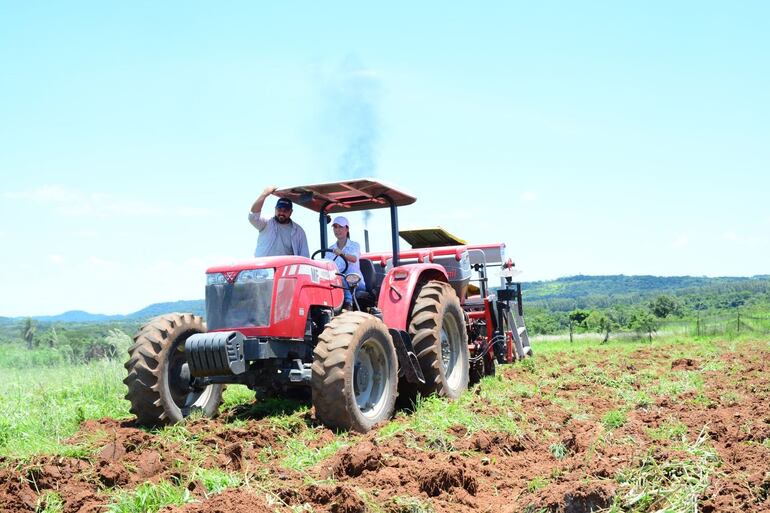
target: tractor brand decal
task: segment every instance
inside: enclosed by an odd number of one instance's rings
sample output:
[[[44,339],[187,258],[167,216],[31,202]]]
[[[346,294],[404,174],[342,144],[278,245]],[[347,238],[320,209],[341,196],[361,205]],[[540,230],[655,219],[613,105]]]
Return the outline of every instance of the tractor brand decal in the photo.
[[[222,273],[225,278],[229,284],[235,283],[234,282],[240,271],[226,271]]]
[[[298,275],[305,275],[310,276],[313,283],[320,283],[321,280],[332,281],[334,278],[334,274],[332,271],[305,264],[302,264],[298,266],[296,273]]]

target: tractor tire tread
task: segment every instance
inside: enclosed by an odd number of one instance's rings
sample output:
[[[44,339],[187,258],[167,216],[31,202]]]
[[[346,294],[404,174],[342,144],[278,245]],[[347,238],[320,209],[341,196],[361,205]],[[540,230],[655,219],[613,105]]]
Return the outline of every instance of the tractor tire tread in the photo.
[[[128,390],[125,397],[131,405],[129,411],[136,416],[138,425],[157,426],[181,420],[182,414],[178,407],[168,405],[169,399],[165,397],[166,407],[164,407],[164,394],[162,388],[164,367],[163,363],[174,342],[170,337],[192,332],[200,333],[206,330],[202,317],[191,314],[170,313],[154,318],[140,328],[134,338],[134,342],[128,350],[129,358],[124,365],[128,374],[123,381]],[[213,392],[207,406],[218,405],[221,400],[221,387],[217,387]]]
[[[333,319],[319,337],[314,352],[314,361],[311,366],[312,376],[311,380],[313,403],[317,420],[329,427],[362,431],[367,431],[371,426],[362,423],[355,410],[353,391],[346,388],[346,365],[350,365],[350,353],[359,341],[356,337],[372,328],[383,330],[383,335],[390,336],[382,321],[371,315],[362,312],[352,311],[343,313]],[[397,361],[395,357],[395,350],[391,342],[390,347],[393,357],[393,374],[397,373]],[[395,402],[395,376],[394,378],[391,403]],[[392,403],[387,417],[392,413]]]
[[[409,325],[409,331],[414,349],[420,363],[425,379],[425,385],[404,388],[418,391],[424,395],[435,394],[455,399],[467,388],[469,369],[469,355],[467,351],[467,336],[462,308],[453,288],[447,283],[436,281],[429,281],[417,293]],[[459,334],[462,338],[460,345],[464,352],[463,359],[465,368],[456,370],[465,374],[456,389],[451,389],[442,371],[440,331],[442,317],[450,311],[458,324]]]

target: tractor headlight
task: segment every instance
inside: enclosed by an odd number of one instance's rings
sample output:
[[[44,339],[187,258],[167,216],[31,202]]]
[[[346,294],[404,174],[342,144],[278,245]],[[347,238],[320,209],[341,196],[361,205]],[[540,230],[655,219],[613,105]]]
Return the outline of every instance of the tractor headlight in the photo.
[[[273,267],[268,269],[254,269],[241,271],[238,275],[235,281],[237,283],[258,283],[274,279],[274,271]]]

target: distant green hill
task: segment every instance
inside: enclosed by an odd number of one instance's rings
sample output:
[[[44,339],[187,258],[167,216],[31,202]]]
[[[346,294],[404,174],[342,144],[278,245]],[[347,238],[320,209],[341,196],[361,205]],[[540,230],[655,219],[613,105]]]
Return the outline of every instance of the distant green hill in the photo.
[[[191,313],[202,316],[205,316],[205,304],[203,300],[181,300],[175,302],[159,303],[153,304],[129,315],[130,318],[139,320],[151,318],[163,314],[173,312],[182,312]]]
[[[576,298],[597,295],[611,296],[626,295],[671,293],[677,291],[721,284],[734,284],[754,280],[761,277],[748,278],[742,277],[720,277],[716,278],[684,276],[664,277],[645,275],[632,276],[620,275],[594,276],[577,275],[553,280],[522,283],[523,293],[526,299]]]
[[[618,275],[596,276],[577,275],[546,281],[526,282],[522,284],[524,302],[526,306],[542,307],[554,311],[566,311],[575,308],[604,308],[617,304],[637,304],[664,293],[679,296],[685,305],[704,303],[706,307],[718,308],[739,306],[749,300],[770,303],[770,274],[750,277],[700,277],[684,276],[664,277],[644,275],[634,276]],[[53,316],[32,316],[36,320],[46,323],[92,323],[115,321],[142,321],[168,312],[189,312],[203,316],[205,312],[204,300],[181,300],[173,302],[155,303],[135,312],[125,315],[111,315],[97,314],[76,310]],[[17,322],[24,317],[0,317],[0,324],[9,324]]]
[[[706,302],[705,306],[723,307],[730,306],[731,298],[755,298],[761,301],[770,301],[770,275],[762,275],[750,277],[696,277],[686,276],[664,277],[643,275],[637,276],[616,275],[600,276],[589,276],[579,275],[548,281],[522,283],[523,298],[526,305],[543,306],[551,310],[568,310],[574,308],[602,308],[617,304],[635,304],[663,294],[679,296],[685,303]]]
[[[182,300],[173,302],[155,303],[135,312],[125,315],[113,315],[95,314],[79,310],[75,310],[52,316],[31,316],[35,320],[45,323],[95,323],[115,321],[143,321],[162,314],[174,312],[187,312],[203,316],[205,312],[205,304],[203,300]],[[0,317],[0,324],[7,324],[17,322],[26,317]]]

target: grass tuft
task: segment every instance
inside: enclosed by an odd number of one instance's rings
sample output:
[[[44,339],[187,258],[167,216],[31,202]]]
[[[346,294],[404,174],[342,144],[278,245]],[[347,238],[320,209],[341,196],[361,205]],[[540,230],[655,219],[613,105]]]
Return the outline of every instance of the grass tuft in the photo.
[[[200,468],[195,471],[193,479],[198,480],[203,484],[206,490],[207,494],[217,494],[227,489],[239,487],[243,482],[242,476],[217,469],[208,469]]]
[[[51,491],[47,491],[39,497],[35,511],[35,513],[63,513],[65,504],[62,498],[57,492]]]
[[[193,500],[190,491],[183,487],[174,485],[166,481],[162,481],[156,484],[147,482],[142,484],[130,491],[121,491],[116,494],[107,509],[108,513],[154,513],[166,506],[176,505],[180,506]]]
[[[563,443],[559,442],[550,445],[549,449],[552,454],[556,459],[561,460],[567,457],[568,453],[567,447]]]
[[[308,442],[313,441],[316,437],[314,430],[308,430],[297,437],[287,437],[282,440],[285,445],[283,452],[284,456],[280,464],[285,468],[304,473],[309,469],[325,459],[330,457],[337,453],[340,449],[350,444],[345,435],[336,437],[333,441],[319,448],[310,448]]]
[[[647,435],[654,440],[665,440],[678,441],[683,439],[686,435],[688,431],[687,425],[677,420],[664,422],[656,428],[651,428],[647,429]]]
[[[626,423],[627,419],[627,413],[623,410],[611,410],[606,413],[602,418],[602,422],[607,429],[616,429],[622,427]]]
[[[704,429],[693,443],[684,443],[681,448],[686,457],[660,461],[650,452],[635,466],[620,472],[617,477],[620,487],[619,492],[616,497],[611,511],[664,511],[672,513],[689,513],[699,510],[698,500],[709,484],[709,479],[720,463],[714,448],[709,447],[707,434]]]
[[[385,510],[389,513],[435,513],[435,510],[431,504],[420,499],[420,498],[408,496],[396,496],[388,501],[385,506]]]

